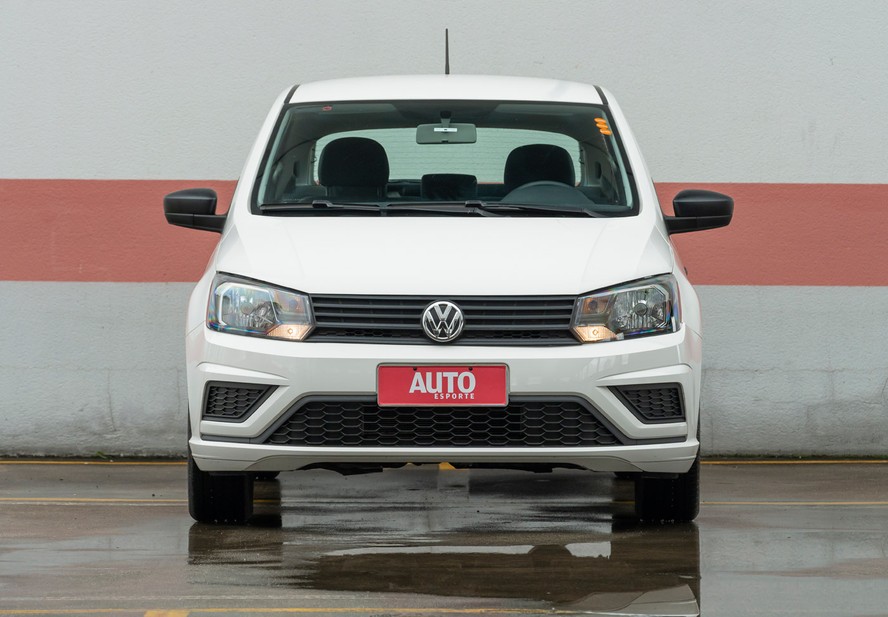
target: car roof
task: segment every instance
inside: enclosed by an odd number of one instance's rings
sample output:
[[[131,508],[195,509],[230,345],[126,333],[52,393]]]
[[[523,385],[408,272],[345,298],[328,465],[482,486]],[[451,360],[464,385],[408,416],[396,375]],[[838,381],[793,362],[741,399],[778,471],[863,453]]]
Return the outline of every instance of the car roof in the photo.
[[[604,103],[602,92],[595,86],[575,82],[538,78],[480,75],[403,75],[395,76],[361,77],[313,82],[297,86],[290,98],[289,103],[344,101],[397,100],[497,100],[600,104]]]

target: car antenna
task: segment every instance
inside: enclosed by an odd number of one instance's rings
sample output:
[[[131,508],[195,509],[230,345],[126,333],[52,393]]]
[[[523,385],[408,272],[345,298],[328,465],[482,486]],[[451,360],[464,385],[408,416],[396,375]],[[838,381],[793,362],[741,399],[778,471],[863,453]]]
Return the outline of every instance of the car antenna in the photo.
[[[445,27],[445,76],[450,74],[449,49],[449,30]]]

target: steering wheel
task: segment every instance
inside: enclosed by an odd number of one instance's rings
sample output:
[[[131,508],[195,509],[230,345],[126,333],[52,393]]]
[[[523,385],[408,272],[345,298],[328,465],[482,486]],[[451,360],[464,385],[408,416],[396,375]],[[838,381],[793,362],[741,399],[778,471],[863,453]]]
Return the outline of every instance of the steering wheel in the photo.
[[[558,188],[565,187],[573,189],[576,188],[568,184],[556,181],[546,180],[540,180],[527,183],[516,187],[512,192],[529,188],[544,187],[551,187]]]
[[[528,183],[515,188],[501,199],[500,203],[506,204],[511,201],[531,205],[555,206],[560,205],[587,207],[595,203],[587,198],[585,194],[574,186],[555,181],[542,180]]]

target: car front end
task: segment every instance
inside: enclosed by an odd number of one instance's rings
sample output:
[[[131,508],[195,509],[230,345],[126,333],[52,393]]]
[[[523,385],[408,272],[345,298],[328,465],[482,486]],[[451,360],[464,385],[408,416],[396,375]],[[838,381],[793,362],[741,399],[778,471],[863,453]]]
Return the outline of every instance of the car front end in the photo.
[[[700,305],[669,240],[669,234],[724,225],[730,220],[729,198],[696,190],[676,200],[676,217],[664,217],[638,147],[616,102],[601,88],[546,80],[442,76],[325,81],[286,91],[274,105],[250,155],[227,215],[215,215],[215,195],[199,189],[168,195],[164,208],[172,224],[221,232],[221,240],[191,299],[187,321],[190,504],[196,520],[244,520],[251,509],[252,474],[319,468],[355,473],[411,463],[549,470],[560,467],[627,473],[636,478],[636,500],[645,519],[691,520],[698,510],[701,348]]]

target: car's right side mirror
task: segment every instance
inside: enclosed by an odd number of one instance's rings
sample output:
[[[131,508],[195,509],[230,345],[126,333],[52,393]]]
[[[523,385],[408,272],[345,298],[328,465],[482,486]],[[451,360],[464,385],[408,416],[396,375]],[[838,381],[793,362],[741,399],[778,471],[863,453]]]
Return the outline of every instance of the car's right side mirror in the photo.
[[[710,229],[726,226],[732,221],[734,202],[730,196],[711,191],[699,189],[688,189],[678,193],[673,200],[674,216],[665,216],[666,228],[669,234],[680,233]]]

